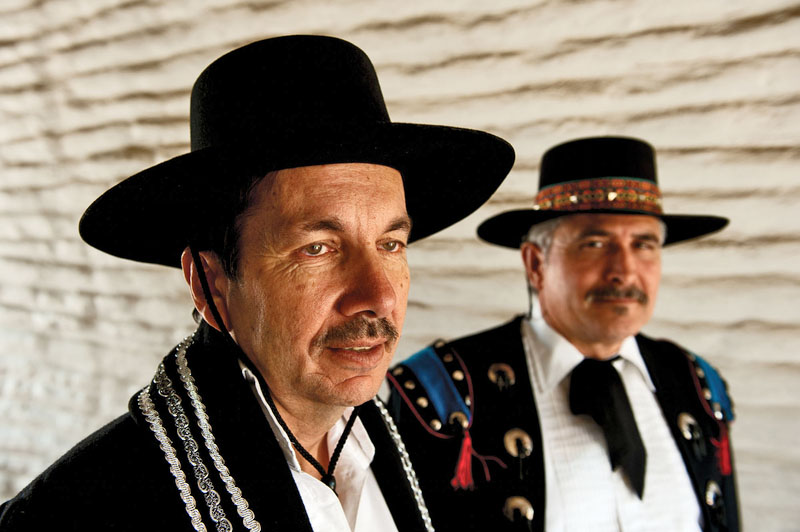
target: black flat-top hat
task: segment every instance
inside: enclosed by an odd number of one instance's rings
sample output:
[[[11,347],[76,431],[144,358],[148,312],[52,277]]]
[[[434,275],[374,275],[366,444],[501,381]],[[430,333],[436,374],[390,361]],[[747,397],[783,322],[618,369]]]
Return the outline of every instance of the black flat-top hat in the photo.
[[[680,215],[663,213],[661,194],[657,184],[655,154],[653,147],[643,140],[626,137],[593,137],[574,140],[553,147],[543,155],[540,168],[539,190],[532,209],[507,211],[486,220],[478,228],[478,236],[489,243],[511,248],[519,248],[532,225],[566,215],[586,213],[641,214],[660,218],[667,226],[666,245],[705,235],[722,229],[729,221],[725,218],[708,215]]]
[[[280,37],[254,42],[220,57],[205,69],[192,88],[190,116],[191,152],[151,167],[119,183],[99,197],[84,213],[79,228],[82,238],[91,245],[110,254],[134,260],[180,267],[180,253],[193,239],[224,219],[223,214],[238,193],[237,182],[275,170],[323,164],[363,162],[393,167],[403,175],[407,209],[414,226],[409,241],[426,237],[468,216],[488,199],[509,172],[514,160],[514,150],[506,141],[485,132],[451,127],[390,122],[374,67],[364,52],[352,44],[333,37],[301,35]]]

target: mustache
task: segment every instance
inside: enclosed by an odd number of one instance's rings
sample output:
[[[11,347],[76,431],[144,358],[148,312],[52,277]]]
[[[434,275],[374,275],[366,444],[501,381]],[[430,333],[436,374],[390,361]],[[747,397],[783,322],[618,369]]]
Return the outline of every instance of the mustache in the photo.
[[[618,288],[620,287],[609,286],[605,287],[598,287],[593,289],[588,292],[585,299],[590,302],[595,300],[614,299],[634,299],[639,303],[645,305],[648,303],[649,299],[648,295],[638,287],[633,286]]]
[[[395,326],[387,319],[383,318],[373,320],[361,317],[354,320],[350,321],[338,326],[332,327],[314,341],[314,345],[318,347],[323,347],[333,342],[354,341],[366,338],[382,338],[391,343],[395,341],[399,338],[399,332]]]

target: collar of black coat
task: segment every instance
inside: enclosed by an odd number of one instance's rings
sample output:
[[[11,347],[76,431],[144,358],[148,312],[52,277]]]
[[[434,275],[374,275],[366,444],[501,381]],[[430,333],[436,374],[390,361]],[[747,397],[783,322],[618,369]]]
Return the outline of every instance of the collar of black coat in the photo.
[[[195,340],[188,350],[187,358],[192,377],[205,409],[215,442],[236,485],[264,530],[291,530],[312,532],[300,495],[282,452],[253,392],[243,376],[238,362],[242,351],[230,344],[223,335],[203,322],[195,333]],[[371,466],[398,529],[423,530],[424,526],[400,461],[400,457],[377,408],[370,400],[361,410],[360,417],[377,450]],[[221,505],[234,530],[246,529],[209,453],[183,380],[176,364],[176,348],[162,362],[189,421],[189,431],[196,442],[214,488],[221,497]],[[149,390],[161,419],[173,444],[206,526],[215,528],[199,490],[166,400],[158,391],[156,384],[152,383]],[[131,412],[139,425],[150,434],[154,445],[158,444],[146,419],[132,400]],[[171,477],[168,463],[164,460],[164,472]],[[176,504],[184,504],[176,497]]]

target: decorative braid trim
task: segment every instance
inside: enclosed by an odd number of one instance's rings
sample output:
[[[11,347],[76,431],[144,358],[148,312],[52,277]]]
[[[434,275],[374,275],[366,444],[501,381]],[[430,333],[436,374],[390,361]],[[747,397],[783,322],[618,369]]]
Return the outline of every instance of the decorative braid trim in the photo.
[[[138,406],[149,424],[170,467],[170,471],[175,479],[175,483],[179,491],[194,529],[199,532],[208,532],[196,507],[196,502],[191,493],[191,488],[186,481],[186,477],[177,458],[175,449],[166,433],[160,417],[151,399],[148,386],[142,389],[138,396]]]
[[[434,532],[434,528],[414,469],[411,460],[394,421],[382,401],[378,397],[374,397],[372,402],[377,406],[385,424],[401,457],[401,463],[413,493],[421,517],[425,525],[427,532]]]
[[[159,395],[165,398],[168,406],[168,411],[174,419],[177,434],[183,442],[184,450],[193,468],[194,475],[199,489],[203,494],[209,510],[209,514],[219,532],[232,532],[232,526],[221,506],[221,499],[218,492],[214,489],[208,473],[208,469],[199,454],[199,446],[191,434],[189,422],[181,403],[181,399],[174,389],[171,379],[167,376],[163,362],[158,369],[155,380]]]
[[[255,517],[253,511],[249,508],[249,504],[236,484],[226,465],[217,445],[210,425],[207,413],[187,362],[186,355],[188,348],[194,340],[194,334],[179,344],[176,355],[177,366],[180,377],[189,396],[205,445],[233,503],[236,507],[238,515],[242,518],[244,527],[253,532],[261,532],[261,526]]]
[[[651,181],[626,177],[609,177],[570,181],[542,188],[535,198],[534,210],[577,211],[582,211],[594,209],[629,210],[637,210],[644,211],[658,215],[662,214],[662,202],[661,193],[657,185]]]

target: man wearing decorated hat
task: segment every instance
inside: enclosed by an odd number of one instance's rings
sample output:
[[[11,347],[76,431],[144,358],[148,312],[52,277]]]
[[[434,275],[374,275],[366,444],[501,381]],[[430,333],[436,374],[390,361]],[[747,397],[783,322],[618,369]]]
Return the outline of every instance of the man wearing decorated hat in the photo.
[[[195,333],[179,343],[156,370],[154,380],[131,399],[129,412],[81,442],[0,509],[0,530],[209,530],[352,531],[433,530],[411,464],[387,410],[375,396],[392,357],[405,315],[409,280],[406,245],[457,222],[478,208],[497,189],[513,163],[513,150],[505,141],[481,131],[390,122],[372,63],[360,49],[342,40],[317,36],[286,36],[249,44],[216,60],[198,78],[191,93],[191,152],[149,168],[109,189],[85,211],[79,231],[88,244],[118,257],[182,268],[201,323]]]
[[[724,382],[706,360],[667,340],[655,340],[639,333],[652,315],[661,274],[661,248],[722,229],[728,221],[721,217],[664,214],[657,182],[653,147],[634,138],[601,137],[580,139],[558,145],[544,154],[540,169],[540,189],[532,209],[505,212],[483,222],[477,234],[489,243],[520,250],[531,296],[531,312],[495,329],[423,349],[390,372],[391,405],[428,502],[434,525],[454,530],[595,531],[736,531],[740,529],[728,424],[734,418]]]

